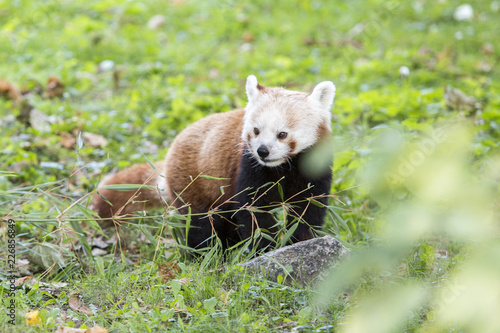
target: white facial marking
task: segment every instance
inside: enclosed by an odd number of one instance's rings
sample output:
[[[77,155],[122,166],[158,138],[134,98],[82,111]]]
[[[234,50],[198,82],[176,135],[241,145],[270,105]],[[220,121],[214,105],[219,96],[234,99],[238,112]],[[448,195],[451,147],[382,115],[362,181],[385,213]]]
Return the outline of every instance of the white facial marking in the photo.
[[[253,156],[256,157],[257,161],[263,165],[270,166],[277,166],[286,162],[286,156],[288,156],[290,152],[286,139],[279,139],[278,136],[280,132],[289,132],[291,127],[287,124],[286,119],[279,110],[268,110],[268,111],[256,114],[251,121],[255,127],[259,129],[259,134],[254,136],[248,146]],[[258,151],[259,147],[264,147],[269,151],[269,155],[263,158],[259,156]]]
[[[242,138],[246,144],[249,151],[260,164],[269,167],[275,167],[287,162],[288,159],[315,144],[318,139],[318,130],[322,125],[331,130],[331,117],[330,110],[335,94],[335,87],[332,82],[326,81],[317,85],[311,94],[291,91],[280,88],[264,88],[259,86],[255,76],[251,75],[247,78],[246,90],[249,101],[245,109],[244,124],[242,134]],[[269,153],[267,156],[259,156],[258,147],[265,147]],[[279,139],[278,136],[281,131],[287,133],[285,138]],[[258,128],[258,136],[254,132],[254,128]]]

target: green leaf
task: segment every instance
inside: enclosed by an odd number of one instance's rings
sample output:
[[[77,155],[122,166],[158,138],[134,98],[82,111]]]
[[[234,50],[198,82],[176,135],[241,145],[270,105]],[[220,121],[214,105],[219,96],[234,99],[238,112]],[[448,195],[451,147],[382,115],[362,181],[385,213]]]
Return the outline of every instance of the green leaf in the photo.
[[[300,310],[298,314],[299,322],[299,323],[303,323],[308,322],[311,317],[313,312],[311,307],[310,306],[306,306]]]
[[[150,185],[136,184],[113,184],[111,185],[107,185],[103,186],[104,189],[122,191],[133,191],[141,189],[155,189],[156,187]]]
[[[297,222],[289,228],[289,229],[286,233],[281,240],[281,246],[285,246],[290,239],[293,235],[295,231],[299,225],[300,222]]]
[[[137,227],[140,229],[143,234],[153,245],[156,248],[158,244],[158,240],[146,229],[144,225],[138,225]]]
[[[151,167],[155,170],[156,170],[156,169],[155,165],[151,162],[145,154],[143,154],[143,156]]]
[[[70,221],[70,224],[75,233],[76,236],[87,252],[88,255],[92,257],[92,247],[89,245],[85,236],[86,234],[82,228],[80,222],[78,221]]]
[[[226,180],[229,178],[222,178],[213,176],[205,175],[201,174],[200,177],[203,178],[217,180]]]
[[[209,252],[204,255],[204,258],[200,265],[200,269],[203,270],[207,268],[210,263],[216,256],[218,250],[218,246],[216,245],[211,248]],[[212,238],[215,237],[213,234]]]
[[[188,244],[188,240],[190,231],[191,223],[191,208],[192,207],[188,206],[188,212],[186,217],[187,217],[185,221],[185,244]]]
[[[28,258],[31,263],[40,267],[46,270],[52,267],[57,271],[58,269],[67,266],[63,256],[63,250],[56,245],[47,243],[37,244],[28,252]]]
[[[181,284],[178,279],[175,279],[171,281],[170,285],[172,293],[174,297],[178,297],[177,296],[181,289]]]
[[[274,238],[266,232],[261,232],[260,236],[261,235],[264,238],[272,242],[273,243],[275,242]]]
[[[18,175],[16,173],[8,171],[0,171],[0,177],[18,177]]]
[[[310,199],[309,202],[310,202],[314,205],[322,208],[326,206],[322,203],[314,199]]]
[[[345,220],[341,218],[339,214],[330,206],[327,206],[328,211],[331,218],[333,222],[339,222],[343,229],[349,233],[351,236],[351,231]]]
[[[280,183],[278,183],[277,186],[280,197],[282,202],[284,201],[284,198],[283,189]]]
[[[82,132],[79,132],[77,138],[77,149],[79,150],[83,147]]]
[[[98,256],[96,256],[95,259],[97,273],[102,277],[105,277],[106,275],[105,273],[104,262],[102,258]]]
[[[217,304],[217,299],[216,297],[212,297],[212,298],[204,300],[203,302],[203,306],[207,311],[208,313],[212,313],[215,311],[215,307]]]

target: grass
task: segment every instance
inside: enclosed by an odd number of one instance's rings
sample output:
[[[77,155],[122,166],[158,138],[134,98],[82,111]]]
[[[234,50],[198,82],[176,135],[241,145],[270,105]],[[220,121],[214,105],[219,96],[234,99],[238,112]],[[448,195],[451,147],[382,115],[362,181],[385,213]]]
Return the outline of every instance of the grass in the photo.
[[[475,297],[495,295],[499,287],[485,277],[498,275],[498,222],[500,106],[498,1],[468,1],[475,12],[470,20],[458,21],[453,16],[461,1],[424,2],[382,1],[204,1],[186,0],[127,2],[116,1],[28,1],[0,2],[0,79],[30,93],[16,102],[0,84],[0,216],[16,220],[16,255],[19,275],[34,275],[39,281],[50,284],[21,285],[16,292],[16,326],[8,325],[7,311],[0,312],[0,331],[52,331],[59,325],[86,327],[101,326],[114,331],[292,331],[372,331],[453,331],[494,332],[499,324],[478,306]],[[174,137],[187,125],[209,114],[245,106],[244,81],[249,74],[255,74],[261,84],[306,91],[322,80],[333,80],[337,87],[333,124],[335,161],[332,191],[345,205],[332,200],[333,210],[325,222],[325,229],[353,249],[356,259],[341,266],[320,288],[283,285],[240,273],[236,264],[246,257],[238,251],[224,264],[216,250],[196,261],[183,257],[181,248],[170,241],[183,224],[177,215],[166,220],[159,211],[133,220],[118,231],[106,230],[104,238],[88,209],[89,197],[103,175],[116,168],[162,159]],[[445,86],[457,87],[478,103],[469,110],[458,110],[445,106]],[[34,268],[37,250],[65,265],[63,269]],[[171,280],[161,280],[157,266],[173,260],[180,266]],[[68,304],[74,292],[92,311],[87,314],[72,309]],[[40,325],[25,324],[24,317],[28,310],[39,310]],[[2,295],[8,294],[7,263],[1,263]],[[164,24],[148,29],[148,21],[155,15],[163,15]],[[7,223],[1,223],[2,244],[7,244]],[[48,83],[52,75],[65,87],[61,90]],[[107,244],[103,254],[96,254],[98,239]],[[500,309],[497,301],[483,301],[492,309]],[[99,137],[85,137],[84,132],[100,135],[108,142],[103,144]],[[409,67],[409,76],[399,74],[402,66]],[[2,246],[0,254],[7,256],[8,246]]]

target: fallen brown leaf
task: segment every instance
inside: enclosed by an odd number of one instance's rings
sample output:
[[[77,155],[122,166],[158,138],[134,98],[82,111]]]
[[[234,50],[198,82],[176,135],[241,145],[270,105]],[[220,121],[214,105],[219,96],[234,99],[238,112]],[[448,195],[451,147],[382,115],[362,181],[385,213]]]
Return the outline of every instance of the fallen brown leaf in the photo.
[[[15,85],[2,79],[0,81],[0,96],[4,98],[16,101],[20,99],[21,98],[21,94]]]
[[[193,280],[190,280],[185,277],[183,279],[182,277],[179,281],[180,285],[182,286],[186,285],[191,281]]]
[[[60,141],[62,146],[69,149],[75,147],[77,139],[71,134],[66,132],[64,132],[60,134],[61,141]]]
[[[88,132],[82,132],[81,136],[84,142],[88,145],[95,148],[103,147],[107,146],[108,142],[107,141],[103,136],[96,134]]]
[[[89,315],[93,315],[93,313],[91,309],[80,300],[81,293],[75,292],[70,295],[68,302],[70,308],[74,311]]]
[[[47,96],[50,98],[62,97],[62,96],[64,92],[64,85],[60,80],[60,79],[55,76],[51,76],[48,78],[47,87]]]
[[[15,280],[14,284],[16,287],[27,282],[28,281],[32,279],[34,279],[34,277],[32,276],[24,276],[26,277],[22,277]]]
[[[167,281],[172,279],[175,277],[175,273],[179,271],[179,266],[175,263],[171,262],[167,262],[167,263],[158,265],[159,272],[158,273],[162,281],[163,282],[167,282]]]
[[[227,305],[229,298],[230,294],[234,291],[232,289],[226,292],[222,290],[219,296],[219,299],[225,304],[223,305]]]
[[[62,292],[62,290],[55,288],[51,288],[41,287],[40,290],[48,293],[54,297],[57,298]]]
[[[446,250],[436,250],[435,253],[435,257],[438,259],[447,259],[448,257],[448,251]]]
[[[494,46],[490,43],[484,43],[482,47],[482,53],[485,54],[493,54],[495,53]]]
[[[107,329],[103,328],[96,324],[94,327],[88,329],[85,333],[105,333],[110,332]]]
[[[242,37],[243,41],[248,43],[251,42],[255,41],[255,37],[249,32],[245,32]]]
[[[14,285],[17,287],[21,285],[23,285],[29,288],[33,288],[33,285],[38,284],[40,289],[49,291],[52,295],[57,294],[57,295],[61,293],[60,289],[66,287],[68,283],[62,282],[57,282],[49,283],[40,281],[33,276],[24,276],[26,277],[22,277],[15,280]]]

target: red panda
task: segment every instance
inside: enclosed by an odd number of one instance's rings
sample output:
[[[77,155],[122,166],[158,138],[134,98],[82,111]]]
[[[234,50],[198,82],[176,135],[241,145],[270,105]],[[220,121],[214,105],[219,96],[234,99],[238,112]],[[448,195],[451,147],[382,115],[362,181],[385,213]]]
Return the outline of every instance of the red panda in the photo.
[[[335,85],[329,81],[319,83],[310,94],[278,88],[260,86],[255,76],[249,75],[246,84],[248,103],[244,109],[210,115],[186,127],[174,140],[163,163],[155,164],[156,170],[147,164],[135,165],[103,180],[92,202],[93,207],[102,219],[138,210],[159,207],[166,203],[171,204],[183,214],[187,214],[189,205],[191,213],[191,227],[187,236],[187,244],[194,249],[209,246],[214,234],[220,238],[224,247],[231,246],[254,235],[256,230],[265,231],[273,235],[277,230],[276,221],[268,211],[284,200],[293,201],[286,218],[291,223],[300,222],[293,235],[292,241],[311,239],[313,232],[322,226],[326,208],[311,204],[306,200],[316,196],[319,202],[326,204],[332,178],[331,167],[319,175],[311,176],[301,168],[301,161],[307,152],[321,141],[329,138],[331,134],[331,108],[335,94]],[[102,188],[111,184],[142,184],[153,185],[155,189],[143,189],[139,191],[118,191]],[[273,242],[267,237],[261,237],[257,234],[252,245],[257,249],[268,248]],[[199,177],[200,173],[212,177]]]

